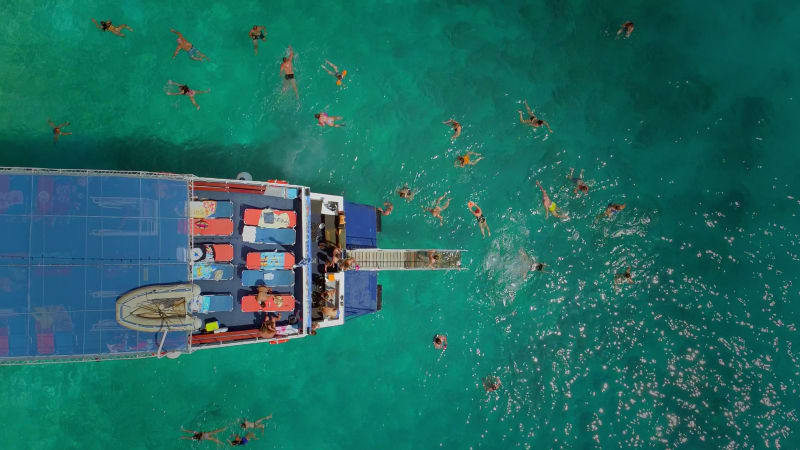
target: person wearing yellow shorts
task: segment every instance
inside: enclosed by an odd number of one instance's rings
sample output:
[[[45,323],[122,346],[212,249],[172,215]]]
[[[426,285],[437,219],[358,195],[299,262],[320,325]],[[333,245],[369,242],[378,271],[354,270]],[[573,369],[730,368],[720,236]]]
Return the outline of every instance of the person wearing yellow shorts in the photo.
[[[559,219],[566,219],[568,218],[567,214],[560,211],[555,202],[552,202],[547,193],[538,181],[536,181],[536,185],[538,186],[542,193],[542,202],[545,209],[546,219],[548,214],[551,214],[555,217]]]

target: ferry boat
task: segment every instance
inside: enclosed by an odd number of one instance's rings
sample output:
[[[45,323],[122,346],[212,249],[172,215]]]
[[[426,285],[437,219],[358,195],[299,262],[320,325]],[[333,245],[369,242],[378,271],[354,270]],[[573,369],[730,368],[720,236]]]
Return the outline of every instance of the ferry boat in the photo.
[[[382,216],[373,206],[346,201],[342,196],[315,193],[309,188],[279,180],[251,181],[246,173],[234,180],[165,173],[23,168],[0,168],[0,301],[0,364],[26,364],[154,357],[176,357],[199,350],[246,344],[282,344],[382,309],[382,291],[377,279],[379,270],[433,270],[461,269],[461,250],[387,250],[377,248]]]

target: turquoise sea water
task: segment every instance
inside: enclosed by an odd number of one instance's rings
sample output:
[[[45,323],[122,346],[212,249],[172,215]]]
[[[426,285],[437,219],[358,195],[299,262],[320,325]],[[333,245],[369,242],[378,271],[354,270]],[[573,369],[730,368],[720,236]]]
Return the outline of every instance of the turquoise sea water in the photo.
[[[363,203],[380,204],[405,182],[421,190],[412,204],[397,199],[379,240],[382,247],[468,248],[467,270],[459,273],[385,273],[383,311],[292,344],[205,351],[177,359],[0,368],[0,436],[5,448],[188,448],[193,444],[179,440],[181,427],[208,430],[234,424],[238,417],[275,416],[254,448],[612,448],[638,446],[662,448],[798,448],[798,264],[800,193],[798,146],[798,3],[787,1],[731,1],[724,4],[615,2],[299,2],[37,2],[11,0],[0,5],[0,159],[1,165],[167,171],[228,178],[245,169],[259,179],[281,178]],[[295,48],[300,101],[280,93],[279,60],[289,43]],[[517,117],[523,98],[555,129],[552,135],[522,127]],[[545,220],[534,180],[541,180],[570,221]],[[184,98],[163,95],[169,78],[212,93],[197,96],[199,112]],[[211,62],[194,62],[184,52],[171,60],[176,41],[169,28],[180,30]],[[442,228],[420,208],[449,190],[453,199]],[[567,176],[570,167],[584,169],[592,188],[588,197],[574,198]],[[95,30],[91,16],[132,26],[125,39]],[[470,199],[481,205],[493,233],[484,240],[465,204]],[[345,129],[319,129],[312,115],[322,110],[345,117]],[[525,275],[519,249],[548,264],[552,273]],[[481,152],[486,159],[466,170],[453,167],[454,156],[467,150]],[[342,89],[319,66],[327,58],[349,72]],[[246,33],[254,23],[268,27],[257,57]],[[614,220],[593,220],[611,200],[628,205]],[[613,275],[632,265],[635,284],[614,290]],[[462,136],[452,144],[444,121],[452,116],[464,124]],[[637,23],[630,40],[614,40],[615,29],[626,19]],[[72,124],[56,146],[46,119]],[[449,348],[442,354],[432,349],[430,339],[436,331],[449,335]],[[480,381],[489,374],[501,377],[502,390],[486,395]]]

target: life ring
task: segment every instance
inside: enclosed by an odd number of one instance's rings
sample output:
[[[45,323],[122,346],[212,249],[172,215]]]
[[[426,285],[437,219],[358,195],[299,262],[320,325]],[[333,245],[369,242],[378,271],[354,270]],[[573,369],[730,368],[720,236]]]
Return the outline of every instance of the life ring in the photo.
[[[284,340],[270,341],[269,340],[269,344],[275,345],[278,344],[282,344],[288,342],[288,339],[282,339]]]
[[[247,172],[241,172],[237,175],[236,179],[238,180],[247,181],[252,181],[253,179],[251,174]]]

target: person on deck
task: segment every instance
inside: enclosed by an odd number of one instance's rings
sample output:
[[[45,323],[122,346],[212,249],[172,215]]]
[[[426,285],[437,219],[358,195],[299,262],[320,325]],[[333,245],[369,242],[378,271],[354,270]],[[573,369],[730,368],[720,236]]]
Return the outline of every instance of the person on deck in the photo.
[[[174,59],[178,53],[182,50],[186,51],[189,54],[190,58],[197,61],[210,60],[206,55],[202,53],[189,42],[185,39],[181,33],[173,29],[169,30],[178,36],[177,41],[178,44],[173,54],[172,58]]]
[[[266,37],[266,31],[264,26],[260,26],[254,25],[251,29],[248,34],[252,41],[254,46],[254,54],[257,55],[258,51],[258,41],[260,40],[265,41]]]
[[[286,91],[289,85],[291,85],[295,93],[295,97],[299,99],[299,95],[295,79],[295,76],[293,68],[293,60],[294,54],[293,50],[290,45],[288,48],[289,53],[288,57],[283,57],[282,62],[280,66],[280,74],[282,74],[284,78],[282,92]]]
[[[111,21],[100,21],[99,23],[92,17],[92,21],[97,28],[104,32],[109,31],[116,35],[121,37],[125,37],[122,30],[126,29],[133,32],[133,29],[127,25],[123,24],[118,26],[114,26]]]
[[[260,328],[258,333],[258,337],[265,339],[270,339],[276,337],[277,333],[276,324],[279,319],[279,315],[275,314],[268,314],[264,320]]]

